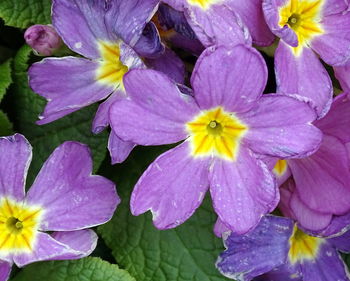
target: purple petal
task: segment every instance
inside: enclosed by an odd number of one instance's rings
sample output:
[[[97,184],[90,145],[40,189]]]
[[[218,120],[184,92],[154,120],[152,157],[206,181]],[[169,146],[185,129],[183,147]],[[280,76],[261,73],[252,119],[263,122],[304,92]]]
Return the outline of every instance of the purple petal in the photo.
[[[347,11],[349,11],[350,8],[348,0],[326,0],[324,4],[323,13],[323,15],[324,17],[335,14],[344,13]]]
[[[135,143],[131,142],[124,141],[117,136],[113,131],[110,132],[108,143],[108,149],[110,153],[111,159],[112,164],[120,163],[124,162],[129,155],[132,150],[136,145]]]
[[[335,75],[339,82],[343,91],[348,92],[350,92],[350,74],[349,76],[350,70],[350,63],[345,64],[347,65],[342,66],[338,66],[334,67],[334,71]]]
[[[348,94],[341,94],[334,99],[332,104],[330,110],[325,117],[316,121],[314,125],[321,129],[323,133],[333,136],[341,140],[345,144],[350,142],[350,128],[349,124],[350,118],[350,102]]]
[[[164,53],[159,57],[155,59],[150,59],[146,60],[146,63],[149,68],[165,73],[166,75],[172,79],[177,83],[183,84],[184,82],[185,70],[185,66],[182,60],[177,56],[175,52],[168,48],[166,48]]]
[[[88,147],[82,144],[75,142],[65,142],[55,150],[44,164],[33,185],[27,194],[26,201],[30,204],[40,205],[45,210],[40,230],[69,231],[90,227],[107,222],[112,216],[114,211],[120,200],[115,190],[115,185],[104,177],[91,175],[92,169],[92,160]]]
[[[165,74],[152,70],[132,70],[125,76],[124,80],[125,90],[132,100],[123,100],[115,102],[111,108],[110,113],[111,126],[114,131],[121,139],[143,145],[155,145],[173,143],[184,139],[188,134],[185,129],[185,123],[193,118],[194,115],[198,114],[199,110],[197,105],[192,97],[181,93],[174,82],[169,79]]]
[[[194,89],[195,97],[201,109],[209,109],[221,105],[228,111],[233,112],[241,112],[250,109],[261,95],[265,87],[267,79],[267,70],[266,65],[261,55],[252,48],[242,45],[240,45],[228,50],[224,47],[214,48],[209,48],[201,54],[197,62],[191,78],[191,83]]]
[[[293,224],[292,220],[286,218],[271,216],[267,216],[262,218],[258,226],[250,232],[244,235],[238,235],[233,233],[224,241],[226,249],[219,257],[216,265],[220,272],[228,278],[240,280],[250,280],[257,276],[270,271],[276,267],[285,263],[289,249],[289,238],[291,237],[293,229]]]
[[[297,263],[294,267],[290,263],[287,263],[275,268],[269,272],[258,277],[253,280],[255,281],[304,281],[300,271],[300,267]]]
[[[280,18],[279,13],[279,9],[283,6],[284,6],[287,1],[288,0],[263,0],[262,2],[263,11],[265,18],[267,24],[272,32],[273,33],[280,38],[287,44],[294,47],[298,46],[298,39],[296,33],[290,28],[286,25],[282,27],[279,24]]]
[[[210,190],[213,201],[214,209],[223,223],[233,231],[237,233],[245,233],[254,228],[259,222],[262,216],[275,208],[279,200],[279,194],[274,179],[266,165],[260,160],[256,159],[252,152],[241,145],[236,163],[220,159],[216,159],[209,173],[210,186]]]
[[[62,117],[81,108],[89,105],[105,98],[113,91],[113,87],[107,86],[96,79],[96,70],[98,66],[98,62],[94,62],[81,58],[69,57],[63,58],[48,58],[32,65],[29,71],[29,82],[33,91],[44,97],[49,101],[46,106],[40,121],[36,122],[39,124],[46,124]]]
[[[345,14],[337,14],[325,17],[321,21],[323,29],[325,30],[325,33],[321,35],[314,38],[311,42],[311,48],[317,52],[320,56],[327,64],[334,65],[343,65],[349,61],[350,61],[350,12]]]
[[[225,237],[223,236],[227,234],[225,233],[229,233],[232,231],[219,219],[221,218],[217,218],[216,222],[214,226],[214,233],[218,238]]]
[[[159,0],[130,0],[126,1],[122,0],[110,1],[111,8],[107,11],[105,20],[108,27],[111,28],[114,33],[126,43],[133,48],[141,36],[146,24],[150,21],[157,9],[158,8]]]
[[[75,250],[70,253],[68,253],[59,257],[55,257],[55,260],[62,259],[77,259],[85,257],[91,254],[96,247],[98,237],[94,231],[88,229],[84,230],[72,231],[66,232],[62,231],[58,232],[53,232],[51,235],[55,240],[67,246],[73,250]]]
[[[187,141],[165,153],[158,157],[147,169],[137,183],[133,191],[130,203],[132,215],[138,215],[149,210],[152,212],[154,225],[160,229],[166,229],[176,227],[188,219],[200,205],[209,186],[208,177],[208,158],[200,158],[194,159],[190,154],[190,149]]]
[[[313,51],[307,47],[303,47],[301,54],[297,56],[293,53],[293,49],[284,43],[280,41],[275,53],[275,68],[277,87],[277,93],[290,94],[298,94],[312,100],[320,117],[324,116],[328,111],[332,101],[333,93],[332,83],[327,72]]]
[[[134,49],[140,56],[148,58],[156,58],[164,53],[164,46],[161,42],[161,40],[156,26],[153,22],[149,22],[145,27],[143,31],[142,35],[134,47]]]
[[[303,280],[349,280],[349,276],[347,272],[347,268],[340,256],[334,248],[328,243],[323,243],[318,251],[317,260],[307,260],[300,264],[303,277]]]
[[[251,45],[252,40],[248,30],[234,11],[229,7],[223,4],[216,5],[214,4],[204,11],[202,8],[195,6],[189,6],[185,11],[185,15],[189,24],[192,28],[203,45],[207,47],[215,45],[219,45],[234,46],[238,44],[244,44]]]
[[[103,131],[106,127],[110,125],[109,114],[110,107],[111,107],[114,102],[118,100],[125,99],[126,97],[126,93],[122,90],[118,90],[120,91],[116,91],[109,96],[104,102],[100,104],[96,113],[93,121],[92,128],[93,133],[97,134]]]
[[[324,214],[318,212],[311,209],[301,201],[297,192],[294,192],[291,197],[290,203],[290,207],[296,219],[301,227],[309,231],[319,231],[325,229],[331,222],[333,215],[328,213]]]
[[[11,271],[12,266],[13,265],[5,261],[1,261],[0,259],[0,281],[7,281],[9,279]]]
[[[0,137],[0,174],[1,178],[0,183],[0,197],[8,196],[15,199],[19,201],[23,200],[25,193],[25,182],[27,174],[28,169],[32,158],[32,147],[24,136],[19,134],[15,134],[15,135],[7,137]]]
[[[332,243],[330,244],[342,252],[349,253],[350,251],[350,231],[347,231],[341,235],[340,236],[328,239],[327,238],[327,242]]]
[[[62,243],[56,240],[49,235],[45,233],[41,232],[36,232],[36,242],[31,253],[27,253],[15,254],[13,258],[15,263],[18,267],[22,267],[28,264],[39,261],[50,260],[61,259],[67,256],[71,258],[75,255],[79,255],[79,251],[77,251]]]
[[[55,28],[60,35],[67,46],[72,50],[88,58],[99,58],[100,56],[97,43],[98,40],[112,40],[111,36],[105,24],[104,17],[106,12],[104,1],[64,0],[54,0],[52,8],[52,21]]]
[[[344,215],[338,216],[333,216],[333,218],[330,225],[325,229],[321,232],[315,234],[320,235],[326,237],[333,237],[338,236],[344,233],[350,229],[350,212],[349,212]]]
[[[274,36],[271,32],[265,21],[262,9],[262,0],[249,0],[251,1],[243,0],[232,0],[227,3],[232,9],[237,12],[247,26],[251,34],[254,43],[260,46],[266,46],[271,45],[274,40]]]
[[[301,159],[290,160],[289,163],[296,185],[296,189],[298,193],[300,200],[311,209],[322,213],[343,214],[350,210],[350,186],[349,161],[346,148],[339,140],[332,136],[324,135],[322,143],[318,151],[309,157]]]
[[[250,111],[238,116],[243,123],[247,124],[249,129],[244,137],[243,142],[248,145],[251,149],[257,153],[281,158],[300,157],[304,157],[316,151],[320,144],[322,137],[322,132],[310,123],[316,118],[314,110],[306,103],[301,101],[295,96],[287,96],[275,94],[269,94],[262,97]]]

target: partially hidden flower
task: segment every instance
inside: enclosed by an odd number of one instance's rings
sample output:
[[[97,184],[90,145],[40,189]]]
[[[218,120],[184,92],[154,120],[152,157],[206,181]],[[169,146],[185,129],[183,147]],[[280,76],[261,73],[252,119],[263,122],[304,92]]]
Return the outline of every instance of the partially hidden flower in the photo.
[[[350,93],[350,62],[343,66],[336,66],[334,67],[334,71],[335,75],[339,82],[341,87],[344,92]]]
[[[316,231],[320,232],[326,230],[327,226],[331,223],[334,217],[348,214],[350,211],[350,160],[349,156],[350,132],[350,102],[348,94],[341,94],[334,99],[330,110],[326,116],[312,123],[323,132],[323,140],[318,150],[313,154],[304,158],[296,159],[278,160],[273,169],[280,185],[289,177],[293,178],[287,183],[281,186],[281,197],[290,210],[293,214],[291,217],[297,220],[302,227],[310,231]],[[338,231],[334,228],[332,232],[338,232],[345,227],[340,225]]]
[[[224,47],[209,48],[199,57],[191,78],[194,96],[182,94],[176,84],[160,72],[149,70],[131,70],[124,78],[124,85],[130,98],[114,102],[110,110],[111,128],[121,139],[143,145],[160,145],[185,141],[157,158],[144,173],[136,185],[131,197],[131,211],[136,216],[151,209],[155,226],[161,229],[175,227],[189,218],[202,201],[209,186],[215,210],[224,223],[236,232],[243,233],[254,227],[263,215],[273,210],[280,199],[274,178],[263,161],[257,159],[255,153],[277,156],[284,158],[307,156],[318,148],[322,135],[311,123],[316,117],[314,110],[307,104],[294,97],[271,94],[262,96],[267,77],[267,70],[263,59],[257,51],[244,45],[238,45],[229,50]]]
[[[29,27],[25,32],[24,37],[26,42],[37,54],[46,56],[50,56],[54,54],[54,52],[59,50],[63,46],[63,42],[62,40],[54,28],[50,25],[41,25],[37,24],[39,25],[34,25]]]
[[[54,151],[44,164],[30,189],[25,195],[25,181],[32,155],[32,149],[26,138],[18,133],[13,136],[0,138],[0,280],[7,280],[13,262],[20,267],[36,261],[49,260],[75,259],[84,257],[90,254],[96,246],[97,236],[90,228],[107,222],[112,216],[120,200],[116,192],[114,183],[103,177],[92,175],[92,160],[88,146],[75,142],[65,142]]]
[[[255,229],[244,235],[238,235],[234,233],[226,234],[224,238],[224,242],[226,249],[219,257],[216,264],[219,271],[226,277],[241,281],[247,281],[251,280],[260,281],[290,281],[339,280],[343,281],[350,280],[346,267],[338,251],[346,252],[350,252],[350,231],[336,238],[325,238],[312,236],[304,232],[298,228],[292,219],[267,215],[263,218]]]
[[[67,46],[83,57],[74,57],[46,58],[40,62],[33,64],[29,70],[29,82],[33,91],[46,98],[48,102],[37,124],[44,124],[54,121],[91,104],[104,100],[100,105],[93,122],[92,131],[97,134],[109,125],[108,112],[110,104],[116,100],[125,98],[125,93],[122,81],[123,75],[133,68],[143,68],[149,65],[162,71],[166,71],[175,79],[179,79],[182,83],[184,70],[181,60],[170,50],[165,51],[160,41],[157,29],[154,24],[149,22],[156,11],[158,6],[158,0],[119,0],[113,1],[53,0],[52,17],[53,25]],[[117,136],[110,134],[108,146],[111,153],[113,163],[123,161],[135,144],[122,142]],[[149,58],[143,61],[143,57]]]
[[[252,0],[248,1],[244,0],[162,0],[175,9],[183,12],[192,28],[195,32],[198,38],[206,47],[214,45],[234,45],[240,43],[250,44],[252,42],[260,46],[268,46],[273,42],[274,38],[263,17],[262,6],[262,0]]]
[[[284,94],[296,93],[306,97],[311,100],[316,108],[319,117],[323,117],[328,111],[332,101],[333,91],[332,82],[326,70],[320,61],[318,54],[325,63],[333,66],[344,65],[350,58],[350,15],[346,1],[338,0],[263,0],[263,9],[266,21],[273,33],[281,39],[275,53],[275,69],[277,85],[277,92]]]

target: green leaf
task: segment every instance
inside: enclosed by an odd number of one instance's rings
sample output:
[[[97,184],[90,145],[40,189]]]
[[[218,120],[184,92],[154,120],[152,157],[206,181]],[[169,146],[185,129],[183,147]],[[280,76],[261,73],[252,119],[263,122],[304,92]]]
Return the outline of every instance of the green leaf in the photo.
[[[12,125],[7,116],[4,112],[0,110],[0,136],[7,136],[13,134],[13,130]]]
[[[0,101],[1,101],[5,94],[8,88],[12,82],[11,73],[11,58],[4,63],[0,65]]]
[[[112,253],[120,265],[127,270],[138,280],[147,281],[217,281],[228,280],[217,271],[214,265],[218,255],[223,249],[222,241],[214,236],[213,229],[216,218],[208,198],[189,220],[175,229],[159,231],[153,226],[150,213],[135,217],[130,214],[129,205],[129,195],[136,181],[150,162],[159,152],[159,148],[142,148],[138,147],[123,165],[115,167],[106,173],[114,175],[114,179],[117,183],[118,192],[122,199],[122,203],[118,208],[114,217],[110,222],[98,228],[98,232],[102,235],[107,245],[112,249]],[[166,192],[166,185],[163,190]]]
[[[4,19],[6,25],[12,26],[20,28],[26,28],[34,24],[47,24],[51,22],[51,0],[0,0],[0,18]]]
[[[12,281],[40,281],[44,280],[57,281],[136,281],[127,271],[121,269],[116,265],[111,264],[98,258],[88,257],[80,260],[64,261],[55,261],[35,263],[24,268]]]
[[[14,63],[14,82],[12,99],[14,103],[13,107],[15,112],[14,117],[15,127],[21,133],[25,135],[33,146],[33,160],[29,171],[27,183],[31,183],[45,160],[58,145],[68,140],[73,140],[88,144],[92,151],[95,171],[99,167],[106,155],[108,133],[104,132],[98,135],[91,134],[91,127],[92,119],[97,109],[97,105],[93,105],[87,108],[78,111],[52,123],[40,126],[35,124],[38,119],[38,115],[43,111],[46,101],[38,95],[31,91],[28,84],[28,79],[27,75],[28,63],[32,50],[26,45],[20,49],[15,58]]]

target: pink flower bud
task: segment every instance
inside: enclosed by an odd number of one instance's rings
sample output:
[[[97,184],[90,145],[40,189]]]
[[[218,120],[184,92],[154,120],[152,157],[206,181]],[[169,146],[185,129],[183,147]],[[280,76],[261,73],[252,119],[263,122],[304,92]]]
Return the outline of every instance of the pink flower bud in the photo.
[[[27,29],[24,35],[27,44],[32,47],[34,51],[35,51],[41,55],[49,56],[53,54],[53,52],[57,50],[62,46],[63,42],[59,36],[54,28],[50,25],[33,25]]]

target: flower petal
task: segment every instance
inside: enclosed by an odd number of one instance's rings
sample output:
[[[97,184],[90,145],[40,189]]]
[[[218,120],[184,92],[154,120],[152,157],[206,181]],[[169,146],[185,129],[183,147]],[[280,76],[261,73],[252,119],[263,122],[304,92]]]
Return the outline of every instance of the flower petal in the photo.
[[[289,239],[292,234],[293,228],[293,224],[292,220],[286,218],[271,216],[264,216],[256,228],[245,235],[240,235],[233,233],[224,240],[226,249],[219,257],[215,265],[223,275],[229,278],[239,280],[251,280],[255,277],[270,271],[276,267],[285,263],[289,249]]]
[[[168,48],[166,48],[164,53],[159,57],[155,59],[147,59],[146,62],[147,66],[152,69],[157,70],[166,74],[177,83],[183,84],[184,82],[185,70],[185,66],[182,60],[177,56],[175,52]]]
[[[252,0],[248,1],[244,0],[233,0],[235,1],[230,1],[226,4],[229,6],[235,11],[237,12],[247,26],[251,34],[254,43],[259,46],[267,46],[271,44],[274,40],[274,36],[271,32],[265,21],[262,9],[262,0]]]
[[[339,82],[343,91],[348,92],[350,92],[350,74],[349,76],[350,70],[350,63],[345,64],[347,65],[342,66],[338,66],[334,67],[334,71],[335,75]]]
[[[245,111],[252,107],[256,101],[261,95],[266,85],[267,79],[267,70],[266,65],[261,55],[254,49],[243,45],[239,45],[233,48],[227,50],[225,47],[209,48],[201,54],[197,62],[191,78],[191,83],[193,87],[196,101],[202,109],[209,109],[221,105],[228,111],[233,112],[240,112]]]
[[[227,234],[225,233],[229,233],[232,231],[219,219],[221,218],[217,218],[216,222],[214,226],[214,233],[218,238],[225,237],[223,236]]]
[[[252,40],[248,30],[239,17],[230,7],[223,4],[214,5],[214,4],[204,11],[202,8],[195,6],[188,6],[185,10],[185,15],[190,26],[191,26],[197,37],[205,47],[217,45],[234,46],[238,44],[243,44],[252,45]]]
[[[158,8],[159,0],[130,0],[126,1],[122,0],[116,0],[110,2],[111,8],[107,12],[105,22],[106,20],[106,26],[110,27],[115,34],[131,47],[134,47],[136,43],[141,36],[145,26],[151,19]]]
[[[325,33],[321,35],[314,38],[311,42],[311,48],[315,50],[326,63],[332,65],[343,65],[350,61],[350,13],[343,14],[339,13],[341,14],[337,14],[325,17],[321,22],[324,29]]]
[[[55,257],[55,260],[62,259],[77,259],[85,257],[91,254],[96,247],[97,243],[98,236],[94,231],[89,229],[84,229],[86,230],[81,230],[65,232],[66,231],[54,232],[50,236],[57,241],[67,246],[73,250],[71,253],[68,253],[59,257]]]
[[[303,47],[300,55],[296,56],[293,52],[292,48],[280,41],[275,53],[275,68],[277,87],[277,93],[288,94],[297,94],[312,100],[315,106],[319,117],[324,116],[328,111],[332,101],[333,93],[332,83],[326,70],[312,50],[307,47]]]
[[[117,136],[113,131],[110,132],[108,143],[108,149],[110,153],[111,159],[111,163],[113,164],[120,163],[124,162],[129,155],[132,150],[136,145],[135,143],[131,142],[124,141]]]
[[[96,79],[96,70],[99,64],[82,58],[70,57],[64,58],[47,58],[38,63],[33,64],[29,71],[29,82],[33,91],[44,97],[49,101],[46,106],[40,121],[36,122],[39,124],[46,124],[62,117],[81,108],[89,105],[105,98],[113,91],[113,87],[107,86]]]
[[[92,169],[92,160],[88,147],[82,144],[75,142],[65,142],[55,150],[44,164],[27,195],[26,203],[42,206],[44,212],[40,230],[63,231],[70,231],[95,226],[107,222],[112,216],[116,207],[120,201],[119,197],[116,193],[114,184],[110,181],[103,177],[91,175]]]
[[[347,268],[342,259],[339,253],[328,243],[325,243],[320,246],[316,260],[307,260],[300,264],[303,280],[350,280],[347,272]]]
[[[28,264],[39,261],[61,259],[65,257],[73,258],[75,254],[77,256],[81,253],[71,248],[67,245],[60,242],[56,240],[48,234],[41,232],[37,232],[36,237],[36,242],[31,253],[27,253],[15,254],[13,258],[15,263],[18,267],[22,267]]]
[[[5,261],[1,261],[0,259],[0,279],[1,281],[5,281],[9,279],[11,271],[12,265],[12,264]]]
[[[240,234],[245,233],[254,228],[259,222],[262,216],[275,208],[279,200],[279,194],[274,179],[266,165],[260,160],[256,159],[252,152],[241,145],[236,163],[220,159],[216,159],[209,173],[210,187],[210,192],[212,197],[214,208],[222,222],[233,231]]]
[[[292,172],[296,185],[296,189],[300,199],[303,203],[311,209],[322,213],[343,214],[350,210],[350,188],[349,184],[350,180],[349,167],[350,166],[346,148],[337,138],[328,135],[324,135],[322,144],[316,153],[306,158],[291,160],[288,162]]]
[[[188,219],[200,205],[209,186],[208,177],[208,158],[202,158],[194,159],[190,154],[190,150],[188,142],[184,143],[165,153],[158,157],[147,169],[137,183],[133,191],[130,203],[132,215],[138,215],[149,210],[152,212],[154,225],[160,229],[166,229],[176,227]]]
[[[327,134],[335,137],[342,141],[345,144],[350,142],[350,128],[349,124],[350,118],[350,100],[348,94],[341,94],[334,99],[332,104],[330,110],[324,118],[314,121],[314,125],[321,129],[324,134]]]
[[[98,40],[106,40],[111,39],[109,32],[105,24],[104,17],[105,13],[106,13],[104,1],[64,0],[54,0],[52,8],[52,21],[55,28],[60,35],[67,46],[72,50],[88,58],[99,58],[100,56],[97,43]]]
[[[116,134],[123,140],[132,142],[143,145],[156,145],[174,143],[184,139],[188,134],[185,129],[185,123],[193,118],[199,111],[198,107],[194,100],[191,96],[182,94],[174,82],[169,79],[165,74],[152,70],[132,70],[125,76],[124,81],[125,89],[132,100],[123,100],[115,102],[112,106],[110,112],[110,119],[112,128]]]
[[[19,201],[23,200],[25,193],[25,184],[27,173],[32,157],[32,147],[24,136],[19,134],[15,134],[15,135],[7,137],[0,137],[0,174],[1,178],[0,183],[0,197],[8,196],[15,199]]]
[[[237,116],[243,123],[247,124],[248,128],[247,134],[243,137],[243,142],[249,146],[256,153],[282,158],[299,157],[304,157],[316,151],[320,144],[322,137],[322,132],[310,123],[316,118],[314,110],[305,102],[303,102],[295,96],[287,96],[275,94],[269,94],[263,96],[250,111]]]

